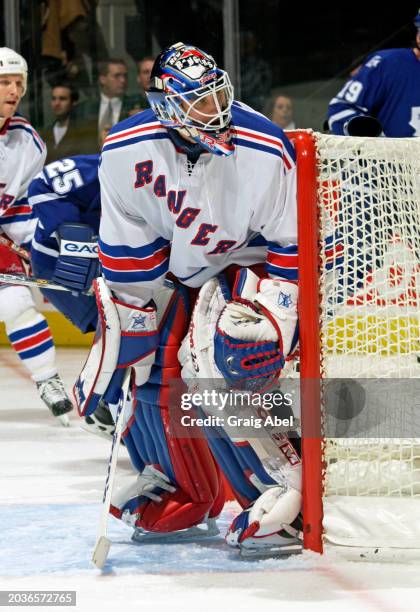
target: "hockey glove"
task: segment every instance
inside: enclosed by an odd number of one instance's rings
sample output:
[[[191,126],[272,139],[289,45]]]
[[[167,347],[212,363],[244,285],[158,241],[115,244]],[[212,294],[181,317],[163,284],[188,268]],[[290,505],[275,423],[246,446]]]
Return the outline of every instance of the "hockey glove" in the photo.
[[[58,235],[60,247],[60,254],[57,260],[56,265],[52,279],[53,281],[77,292],[83,291],[90,288],[93,280],[99,275],[99,268],[98,251],[93,229],[89,225],[74,223],[66,223],[60,225],[58,231]]]
[[[233,300],[227,304],[220,316],[215,332],[215,359],[217,366],[229,384],[244,386],[242,381],[255,381],[256,387],[246,384],[247,388],[257,388],[275,381],[285,364],[285,358],[291,351],[297,339],[297,285],[278,279],[259,279],[251,270],[244,268],[237,275],[233,293]]]

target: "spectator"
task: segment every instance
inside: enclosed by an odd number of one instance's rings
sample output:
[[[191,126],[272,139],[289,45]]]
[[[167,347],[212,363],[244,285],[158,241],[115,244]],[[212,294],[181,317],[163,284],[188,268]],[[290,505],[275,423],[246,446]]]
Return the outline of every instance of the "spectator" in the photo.
[[[137,68],[138,72],[137,77],[137,81],[139,85],[140,91],[140,99],[144,99],[144,104],[141,105],[141,108],[148,108],[149,106],[146,94],[145,93],[150,85],[150,78],[155,59],[151,56],[146,56],[137,63]]]
[[[132,107],[130,99],[126,94],[128,83],[128,72],[125,60],[117,58],[113,58],[99,63],[99,89],[98,96],[90,101],[85,101],[80,107],[80,114],[89,124],[89,132],[92,128],[96,133],[96,138],[100,148],[103,142],[112,126],[129,116],[129,112]]]
[[[100,146],[102,144],[112,126],[128,116],[129,104],[126,94],[128,83],[128,73],[127,66],[124,60],[120,59],[112,59],[102,62],[99,66],[99,82],[101,91],[99,105],[97,109],[98,115],[98,135]]]
[[[85,154],[97,152],[98,146],[96,140],[85,130],[83,125],[77,122],[75,111],[79,96],[78,92],[71,84],[63,82],[54,86],[51,93],[51,108],[55,119],[53,123],[43,134],[44,139],[47,145],[47,151],[48,151],[46,163],[65,157],[72,156],[76,154]]]
[[[151,56],[146,56],[137,62],[137,81],[139,85],[139,93],[136,97],[133,109],[128,113],[131,115],[146,109],[150,107],[145,93],[149,86],[150,77],[154,62],[154,58]]]
[[[360,135],[374,135],[382,134],[389,137],[403,137],[420,136],[420,14],[414,19],[414,24],[417,29],[416,39],[414,48],[389,49],[378,51],[370,55],[367,60],[352,76],[329,104],[328,113],[329,128],[333,134]]]
[[[286,96],[280,95],[274,99],[273,107],[272,105],[271,119],[275,124],[284,129],[291,130],[296,128],[295,123],[293,119],[293,104],[291,98]]]

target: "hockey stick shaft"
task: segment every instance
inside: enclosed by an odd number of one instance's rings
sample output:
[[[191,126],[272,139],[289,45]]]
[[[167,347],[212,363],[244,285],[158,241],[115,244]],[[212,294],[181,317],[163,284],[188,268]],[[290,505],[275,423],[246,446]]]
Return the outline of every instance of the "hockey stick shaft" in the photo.
[[[65,287],[48,281],[43,279],[36,278],[23,275],[16,275],[12,274],[0,273],[0,282],[10,284],[17,284],[38,287],[38,288],[51,289],[65,291],[69,291],[71,290]]]
[[[62,291],[73,292],[74,290],[64,286],[54,283],[47,281],[49,280],[21,275],[16,275],[12,274],[0,273],[0,283],[22,285],[37,287],[40,289],[49,289],[53,290]],[[86,292],[79,292],[85,295],[90,295],[92,294],[90,290]]]
[[[115,428],[108,465],[107,477],[105,483],[102,508],[101,515],[96,542],[92,557],[92,561],[97,568],[101,569],[104,567],[108,554],[111,543],[107,536],[107,530],[110,506],[115,477],[119,448],[123,429],[125,409],[129,390],[131,368],[127,368],[124,377],[115,422]]]

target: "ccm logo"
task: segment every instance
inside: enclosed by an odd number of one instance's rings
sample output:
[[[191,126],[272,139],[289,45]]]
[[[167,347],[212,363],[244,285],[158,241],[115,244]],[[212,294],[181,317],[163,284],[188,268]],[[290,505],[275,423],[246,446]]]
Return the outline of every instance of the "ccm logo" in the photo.
[[[90,258],[98,258],[98,245],[95,243],[87,243],[72,241],[68,241],[62,240],[60,244],[60,254],[70,256],[80,256]]]

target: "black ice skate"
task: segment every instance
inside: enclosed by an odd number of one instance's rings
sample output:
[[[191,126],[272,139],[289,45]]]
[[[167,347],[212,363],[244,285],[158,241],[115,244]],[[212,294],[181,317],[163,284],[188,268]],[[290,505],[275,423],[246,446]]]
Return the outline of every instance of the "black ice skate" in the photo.
[[[69,420],[66,414],[73,409],[73,405],[68,397],[61,379],[57,373],[56,375],[43,381],[37,382],[37,387],[41,398],[50,410],[54,417],[57,417],[64,426],[69,426]]]
[[[85,430],[105,438],[109,440],[113,438],[115,426],[111,413],[107,404],[101,400],[100,400],[96,410],[90,415],[86,417],[82,423],[81,427]]]

